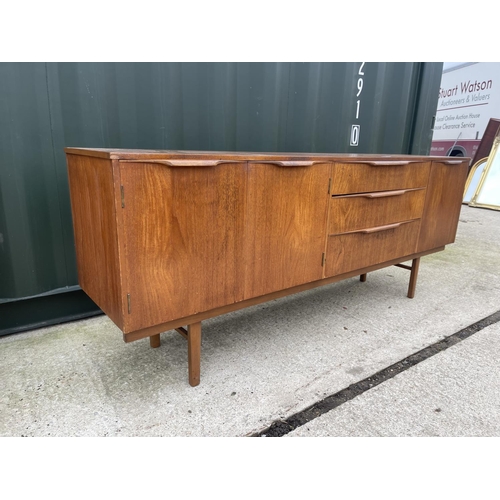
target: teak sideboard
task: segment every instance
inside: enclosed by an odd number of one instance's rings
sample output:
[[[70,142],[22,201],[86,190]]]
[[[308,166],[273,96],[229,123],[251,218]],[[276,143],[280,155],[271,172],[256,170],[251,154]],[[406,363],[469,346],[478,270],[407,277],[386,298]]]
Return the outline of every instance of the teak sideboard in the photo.
[[[398,265],[411,270],[408,297],[414,295],[420,257],[441,250],[454,241],[469,164],[469,158],[431,157],[403,155],[367,155],[204,152],[66,148],[79,281],[81,287],[122,331],[125,343],[149,336],[152,348],[160,346],[160,332],[174,329],[187,338],[189,381],[192,387],[200,383],[201,320],[357,275],[364,281],[368,272],[392,265]]]

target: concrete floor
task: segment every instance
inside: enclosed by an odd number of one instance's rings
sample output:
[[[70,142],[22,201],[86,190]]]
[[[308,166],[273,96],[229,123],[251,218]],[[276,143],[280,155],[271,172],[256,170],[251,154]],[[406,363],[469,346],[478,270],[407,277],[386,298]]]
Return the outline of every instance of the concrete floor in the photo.
[[[152,350],[147,339],[125,345],[117,327],[105,316],[0,338],[0,436],[245,436],[268,427],[274,420],[285,418],[338,391],[500,310],[500,212],[463,206],[456,242],[442,252],[422,258],[416,296],[411,300],[406,297],[409,272],[395,266],[369,274],[366,284],[355,278],[204,321],[200,386],[192,389],[187,382],[187,348],[185,340],[175,332],[162,333],[162,347]],[[421,436],[425,435],[500,436],[500,380],[496,362],[500,354],[500,328],[497,323],[387,381],[288,434],[288,436]]]
[[[331,411],[289,433],[286,437],[300,436],[305,437],[325,436],[360,437],[379,436],[383,437],[398,436],[411,436],[434,437],[438,436],[459,437],[464,436],[495,437],[500,436],[500,372],[497,355],[500,351],[500,323],[495,323],[458,344],[430,358]]]

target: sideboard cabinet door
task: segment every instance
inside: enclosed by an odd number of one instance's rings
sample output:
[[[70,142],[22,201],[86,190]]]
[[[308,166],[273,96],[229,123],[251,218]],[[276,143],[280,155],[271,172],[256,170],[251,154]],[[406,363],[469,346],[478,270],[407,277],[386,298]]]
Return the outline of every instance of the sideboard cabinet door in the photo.
[[[441,161],[433,161],[427,189],[426,199],[417,251],[419,252],[443,246],[454,242],[456,233],[463,195],[464,186],[468,171],[468,159],[449,159]]]
[[[231,164],[225,163],[214,166],[170,166],[162,164],[121,162],[120,173],[123,197],[121,238],[125,255],[125,285],[130,296],[130,311],[125,320],[128,332],[243,300],[243,230],[246,189],[246,162]]]
[[[248,163],[248,191],[244,254],[245,258],[245,299],[251,298],[323,278],[322,258],[326,242],[326,224],[329,196],[328,192],[331,169],[331,163],[322,163],[305,166],[282,166],[270,163]]]

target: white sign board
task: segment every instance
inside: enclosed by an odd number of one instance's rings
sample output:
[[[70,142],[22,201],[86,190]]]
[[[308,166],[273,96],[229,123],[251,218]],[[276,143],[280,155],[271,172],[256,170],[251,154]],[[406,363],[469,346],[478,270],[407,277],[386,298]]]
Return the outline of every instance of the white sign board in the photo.
[[[478,144],[485,130],[490,118],[500,118],[500,63],[467,63],[466,65],[448,70],[443,73],[439,93],[439,97],[433,134],[433,143],[443,141],[473,141]]]

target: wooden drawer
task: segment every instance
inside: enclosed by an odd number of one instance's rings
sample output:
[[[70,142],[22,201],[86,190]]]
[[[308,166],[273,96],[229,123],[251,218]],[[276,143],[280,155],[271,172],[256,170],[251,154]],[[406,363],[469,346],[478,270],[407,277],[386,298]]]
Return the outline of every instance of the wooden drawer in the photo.
[[[334,196],[330,201],[330,209],[328,235],[347,232],[421,218],[423,211],[426,190],[422,188],[406,189],[391,191],[383,191],[350,195]]]
[[[359,230],[352,232],[329,236],[327,246],[325,276],[333,276],[359,269],[415,253],[420,225],[420,220],[416,220]]]
[[[406,160],[402,161],[386,160],[351,163],[334,163],[333,168],[332,185],[331,194],[336,195],[355,193],[364,193],[378,191],[426,187],[429,176],[431,162],[426,162]]]

